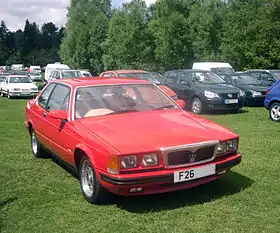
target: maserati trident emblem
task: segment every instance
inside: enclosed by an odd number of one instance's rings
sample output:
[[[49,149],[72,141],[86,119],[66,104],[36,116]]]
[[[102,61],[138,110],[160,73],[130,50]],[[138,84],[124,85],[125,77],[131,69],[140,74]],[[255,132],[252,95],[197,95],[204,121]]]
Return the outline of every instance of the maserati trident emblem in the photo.
[[[197,154],[193,153],[189,155],[189,160],[191,163],[195,162],[196,155]]]
[[[232,94],[228,94],[228,97],[231,98],[234,96]]]

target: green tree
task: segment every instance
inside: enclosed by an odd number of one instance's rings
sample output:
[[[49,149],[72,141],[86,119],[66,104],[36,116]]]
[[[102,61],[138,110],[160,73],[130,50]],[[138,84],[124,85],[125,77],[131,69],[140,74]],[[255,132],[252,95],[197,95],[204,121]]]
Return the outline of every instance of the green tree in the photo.
[[[153,17],[149,24],[149,29],[153,37],[155,60],[157,64],[158,69],[163,70],[182,68],[189,67],[193,59],[193,55],[191,45],[191,41],[190,32],[187,21],[189,13],[189,9],[193,2],[185,0],[176,0],[172,1],[166,0],[162,0],[156,2],[153,8]]]
[[[106,69],[122,69],[127,68],[138,69],[142,68],[149,69],[152,65],[153,61],[151,55],[151,40],[150,35],[148,31],[148,10],[146,6],[144,1],[140,0],[134,0],[128,3],[123,4],[122,8],[115,11],[110,22],[109,27],[108,37],[103,46],[104,52],[103,59]]]
[[[97,0],[72,0],[68,12],[68,21],[61,46],[60,55],[63,61],[73,67],[90,69],[94,74],[99,73],[103,70],[102,53],[101,45],[105,40],[107,35],[111,2],[108,0],[99,1]]]

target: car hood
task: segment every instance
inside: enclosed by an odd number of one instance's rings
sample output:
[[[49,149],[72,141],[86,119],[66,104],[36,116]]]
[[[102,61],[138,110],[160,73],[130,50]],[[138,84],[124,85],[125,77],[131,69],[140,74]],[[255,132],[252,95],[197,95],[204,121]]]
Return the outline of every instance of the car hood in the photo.
[[[10,88],[17,88],[24,89],[37,88],[37,86],[33,83],[9,83],[8,86]]]
[[[250,91],[250,90],[254,91],[265,92],[268,88],[264,86],[252,85],[238,85],[239,88],[245,91]]]
[[[164,111],[160,111],[136,113],[132,113],[80,119],[77,121],[80,126],[79,130],[86,130],[96,137],[101,138],[122,154],[140,153],[144,151],[148,152],[157,151],[161,148],[212,140],[226,140],[237,136],[236,134],[225,128],[203,118],[181,110],[168,110]]]
[[[225,84],[200,84],[197,86],[206,91],[209,91],[214,92],[219,94],[220,93],[235,93],[239,92],[239,90],[238,88],[231,85]]]
[[[176,96],[176,94],[173,90],[166,86],[161,84],[159,84],[158,87],[165,93],[169,96],[172,97]]]

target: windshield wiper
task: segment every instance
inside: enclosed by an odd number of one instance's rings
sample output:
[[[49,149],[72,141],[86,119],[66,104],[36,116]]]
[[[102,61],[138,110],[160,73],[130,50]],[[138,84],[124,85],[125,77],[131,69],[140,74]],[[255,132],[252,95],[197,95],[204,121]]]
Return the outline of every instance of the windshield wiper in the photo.
[[[131,109],[127,109],[125,110],[121,110],[106,114],[107,115],[122,114],[123,113],[138,112],[139,112],[139,111]]]
[[[162,110],[166,108],[167,108],[171,109],[169,108],[173,108],[176,106],[174,105],[164,105],[164,106],[153,109],[153,111],[158,110]]]

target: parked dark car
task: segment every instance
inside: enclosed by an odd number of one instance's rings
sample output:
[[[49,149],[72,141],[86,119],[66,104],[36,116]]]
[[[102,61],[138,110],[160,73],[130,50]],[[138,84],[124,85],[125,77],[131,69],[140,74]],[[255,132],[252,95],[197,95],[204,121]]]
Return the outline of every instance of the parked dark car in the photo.
[[[271,86],[275,83],[278,78],[276,74],[277,72],[277,70],[271,71],[273,70],[262,70],[254,69],[256,70],[251,69],[244,72],[251,76],[255,78],[261,82],[263,86],[269,87]],[[279,73],[279,70],[278,71]]]
[[[174,71],[169,71],[164,74],[163,80],[166,85],[176,92],[179,98],[184,100],[191,111],[197,114],[199,114],[204,111],[211,110],[232,110],[237,111],[244,106],[245,97],[242,95],[242,91],[238,88],[231,85],[226,84],[224,80],[220,77],[214,73],[208,71],[198,70],[172,70]]]
[[[280,122],[280,80],[278,80],[272,87],[268,89],[264,103],[264,107],[265,106],[268,111],[269,109],[270,118],[274,121]]]
[[[245,105],[250,106],[263,106],[266,93],[266,92],[268,88],[264,86],[262,86],[262,83],[253,77],[248,75],[247,73],[235,73],[231,74],[224,74],[220,76],[225,80],[226,83],[237,87],[242,90],[245,94],[246,96]]]

